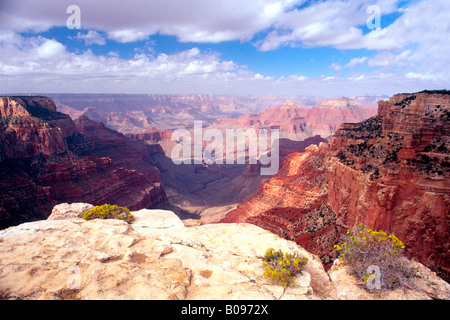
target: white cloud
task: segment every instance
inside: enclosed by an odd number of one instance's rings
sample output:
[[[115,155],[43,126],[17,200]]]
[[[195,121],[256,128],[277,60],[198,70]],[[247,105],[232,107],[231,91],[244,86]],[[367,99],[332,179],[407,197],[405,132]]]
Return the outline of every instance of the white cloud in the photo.
[[[412,79],[428,80],[432,80],[433,79],[433,75],[427,74],[423,74],[411,72],[408,72],[406,75],[407,78]]]
[[[1,22],[0,36],[2,91],[20,88],[25,84],[68,90],[136,90],[143,92],[159,90],[197,91],[206,90],[259,90],[264,93],[268,90],[314,91],[314,87],[333,90],[359,90],[376,92],[385,88],[396,91],[403,87],[413,88],[436,83],[441,87],[449,84],[450,46],[448,39],[450,32],[450,0],[424,0],[407,3],[403,9],[396,9],[401,0],[345,0],[313,1],[306,5],[304,0],[258,0],[252,1],[230,0],[193,0],[189,1],[141,0],[120,1],[116,0],[77,0],[76,4],[81,8],[81,29],[76,37],[87,45],[105,45],[107,39],[122,43],[144,40],[155,34],[172,35],[182,42],[215,43],[234,40],[254,42],[261,51],[276,50],[282,46],[303,47],[332,47],[343,50],[352,49],[372,50],[343,64],[333,63],[328,67],[335,71],[364,64],[376,71],[362,75],[351,75],[344,79],[327,75],[313,79],[302,75],[287,75],[278,78],[255,72],[230,60],[224,61],[218,53],[202,51],[196,48],[171,54],[156,54],[150,50],[136,50],[133,59],[120,59],[118,52],[111,52],[103,56],[95,55],[89,50],[76,54],[69,52],[62,43],[31,34],[47,30],[53,26],[65,26],[68,16],[66,10],[73,0],[1,0],[0,16]],[[399,10],[403,15],[390,25],[367,33],[362,32],[369,16],[366,11],[368,5],[379,5],[382,16]],[[30,32],[27,39],[20,36],[19,32]]]
[[[192,0],[188,1],[146,0],[130,0],[125,2],[117,0],[77,0],[76,4],[81,8],[81,29],[92,29],[104,31],[111,39],[122,42],[131,42],[144,39],[153,34],[176,35],[181,42],[218,42],[232,40],[250,40],[254,34],[271,26],[278,17],[286,10],[294,5],[302,3],[306,0],[258,0],[252,1],[230,0]],[[2,19],[6,28],[19,32],[30,30],[34,31],[47,29],[53,26],[65,26],[68,15],[66,11],[67,7],[72,4],[73,0],[2,0]]]
[[[41,88],[55,88],[55,83],[70,85],[71,90],[101,90],[102,86],[114,91],[125,88],[124,83],[128,86],[138,86],[141,91],[145,84],[165,84],[166,89],[177,83],[187,83],[191,88],[197,84],[221,81],[225,79],[232,81],[268,80],[268,78],[260,74],[255,74],[238,65],[232,61],[221,59],[218,53],[213,52],[203,53],[196,47],[169,55],[161,53],[155,57],[143,53],[137,54],[131,59],[120,59],[117,54],[113,53],[103,56],[95,56],[90,49],[80,54],[71,53],[60,43],[53,39],[48,39],[41,37],[24,37],[17,35],[8,37],[2,36],[2,60],[0,66],[0,72],[2,76],[2,90],[20,92],[20,88],[31,79],[41,83]],[[97,81],[102,78],[102,82]]]
[[[121,43],[125,43],[138,41],[147,39],[149,35],[145,32],[141,32],[136,30],[128,29],[124,29],[126,30],[111,31],[113,32],[108,33],[108,37],[111,39]]]
[[[49,59],[58,58],[60,55],[65,53],[65,49],[63,45],[60,43],[54,40],[41,38],[42,43],[39,46],[35,47],[35,51],[37,54],[39,58],[45,59]]]
[[[364,64],[368,59],[368,57],[360,57],[358,58],[354,58],[349,61],[350,62],[346,64],[345,67],[350,68],[348,67],[353,67],[360,64]]]
[[[376,55],[368,61],[368,67],[405,67],[409,64],[407,62],[411,53],[411,50],[403,50],[405,51],[394,52],[384,51]]]
[[[332,63],[330,66],[330,68],[334,70],[335,71],[339,71],[343,69],[343,66],[338,64],[339,63]]]
[[[368,5],[379,5],[385,15],[395,10],[397,0],[387,1],[359,0],[346,1],[342,0],[331,0],[333,1],[316,2],[304,8],[291,10],[280,15],[274,25],[274,29],[260,44],[260,49],[264,51],[273,50],[281,46],[290,45],[301,44],[308,47],[325,46],[333,46],[340,49],[348,49],[361,48],[364,37],[361,26],[365,26],[369,16],[366,11]]]
[[[104,45],[106,44],[106,40],[105,39],[101,34],[94,30],[89,30],[87,34],[81,33],[83,32],[78,32],[76,38],[82,40],[88,46],[93,45],[91,44]]]

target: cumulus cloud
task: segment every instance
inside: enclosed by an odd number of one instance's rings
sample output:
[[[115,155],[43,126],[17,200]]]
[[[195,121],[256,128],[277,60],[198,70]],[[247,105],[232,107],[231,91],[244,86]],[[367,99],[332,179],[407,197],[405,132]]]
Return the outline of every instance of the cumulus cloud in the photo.
[[[101,84],[108,90],[127,89],[151,91],[160,88],[184,90],[194,83],[208,90],[213,87],[226,90],[235,82],[234,88],[241,89],[244,82],[247,87],[254,86],[265,92],[266,88],[273,90],[298,87],[302,90],[313,91],[311,86],[332,85],[343,90],[344,84],[352,88],[363,83],[370,89],[386,88],[389,77],[396,78],[397,83],[413,86],[437,80],[448,85],[450,78],[446,66],[450,65],[450,43],[447,39],[450,32],[450,21],[448,15],[450,4],[449,0],[422,0],[405,4],[399,0],[340,0],[318,1],[294,0],[214,0],[169,1],[165,0],[131,0],[126,2],[117,0],[76,0],[81,10],[81,28],[75,38],[87,45],[106,45],[107,40],[122,43],[146,41],[154,34],[175,36],[179,42],[194,42],[190,49],[170,54],[136,51],[134,58],[122,59],[116,51],[101,56],[89,50],[71,52],[57,40],[37,35],[55,26],[65,26],[68,16],[66,8],[75,3],[71,0],[2,0],[0,7],[1,28],[0,32],[1,52],[0,68],[3,88],[19,88],[22,83],[45,83],[48,87],[65,84],[63,79],[82,90],[89,87],[88,82],[98,80],[95,87],[102,91]],[[345,62],[331,64],[328,68],[337,71],[363,64],[376,70],[365,74],[352,75],[344,79],[329,75],[312,79],[300,74],[277,78],[253,71],[230,60],[223,60],[218,52],[202,52],[194,43],[217,43],[235,40],[252,43],[261,51],[277,50],[282,47],[332,47],[341,50],[368,50],[363,55]],[[368,31],[366,24],[369,17],[367,10],[368,5],[380,6],[382,17],[398,11],[401,15],[391,25]]]
[[[34,73],[43,75],[68,74],[84,76],[102,76],[114,78],[116,75],[120,77],[127,74],[135,76],[144,76],[148,78],[154,77],[171,79],[190,74],[213,74],[217,72],[233,71],[239,68],[233,61],[220,61],[218,53],[203,53],[197,48],[179,52],[172,55],[160,54],[154,58],[145,54],[136,54],[132,59],[126,60],[113,55],[105,56],[96,56],[89,49],[80,55],[68,52],[64,45],[53,39],[48,39],[40,36],[27,38],[17,35],[3,42],[1,73],[6,76],[17,76]]]
[[[180,41],[187,42],[217,42],[233,40],[250,40],[254,34],[271,26],[281,13],[295,4],[301,4],[305,0],[262,0],[252,1],[230,0],[217,0],[213,1],[205,0],[176,1],[158,0],[130,0],[125,2],[117,0],[78,0],[77,4],[81,10],[81,25],[83,29],[93,29],[105,31],[110,38],[122,42],[130,42],[144,39],[150,35],[158,33],[177,36]],[[21,32],[29,30],[38,31],[46,30],[52,26],[64,26],[68,17],[66,10],[69,5],[73,4],[71,0],[43,0],[39,1],[31,0],[2,0],[2,18],[5,22],[4,26],[11,30]]]
[[[355,58],[351,59],[349,63],[348,63],[344,66],[348,68],[350,67],[353,67],[360,64],[364,64],[368,59],[368,57],[358,57],[360,58]]]
[[[101,34],[94,30],[90,30],[85,34],[79,31],[77,34],[76,39],[82,40],[88,46],[93,45],[91,44],[104,45],[106,44],[106,40],[105,39]]]
[[[335,71],[339,71],[343,69],[343,66],[337,63],[332,63],[330,66],[330,68],[334,70]]]
[[[224,60],[218,52],[204,52],[196,47],[171,54],[160,53],[156,54],[137,53],[131,59],[123,59],[113,52],[103,56],[96,55],[88,49],[81,53],[70,53],[64,45],[53,39],[48,39],[41,36],[27,37],[12,33],[0,37],[2,44],[2,59],[0,63],[0,74],[2,74],[2,91],[15,93],[30,92],[72,92],[137,93],[149,92],[158,93],[182,93],[203,92],[221,94],[254,94],[268,92],[287,94],[293,88],[307,84],[307,77],[303,75],[293,75],[278,78],[251,71],[247,67],[230,60]]]
[[[242,83],[249,85],[253,82],[266,83],[273,82],[273,78],[249,71],[245,66],[241,66],[230,60],[222,60],[218,52],[203,52],[196,47],[171,54],[160,53],[155,56],[149,54],[139,53],[130,59],[122,59],[116,54],[112,53],[105,56],[97,56],[89,49],[80,54],[70,53],[64,45],[53,39],[48,39],[40,36],[32,37],[25,37],[15,34],[1,36],[2,44],[2,59],[0,65],[0,72],[2,76],[2,91],[7,90],[11,92],[22,92],[25,83],[32,88],[34,83],[39,84],[40,91],[64,90],[65,92],[90,91],[117,92],[121,90],[145,92],[178,90],[182,92],[188,92],[194,88],[207,88],[211,90],[213,84],[217,87],[226,83],[238,83],[243,88]]]
[[[367,14],[367,8],[371,5],[376,5],[382,8],[383,14],[388,14],[396,10],[396,0],[389,1],[355,0],[349,1],[335,0],[325,2],[320,1],[303,8],[290,10],[280,15],[274,25],[274,30],[259,44],[262,51],[273,50],[281,46],[290,45],[296,45],[300,44],[307,47],[326,46],[332,46],[341,49],[352,49],[364,47],[363,43],[364,37],[362,28],[366,25],[370,15]]]

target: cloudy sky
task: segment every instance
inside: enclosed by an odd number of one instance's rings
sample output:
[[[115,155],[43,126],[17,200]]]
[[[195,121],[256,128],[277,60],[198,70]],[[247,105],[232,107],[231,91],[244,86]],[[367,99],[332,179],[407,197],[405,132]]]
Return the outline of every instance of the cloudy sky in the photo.
[[[385,0],[332,0],[326,1],[282,0],[74,0],[0,0],[0,93],[185,93],[353,96],[363,94],[392,94],[400,92],[450,88],[450,0],[423,0],[407,1]],[[73,11],[70,5],[75,5],[80,9]]]

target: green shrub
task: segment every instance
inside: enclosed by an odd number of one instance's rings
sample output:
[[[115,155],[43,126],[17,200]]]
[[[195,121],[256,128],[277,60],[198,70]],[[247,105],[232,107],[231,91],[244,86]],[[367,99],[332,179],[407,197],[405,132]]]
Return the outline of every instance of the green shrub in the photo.
[[[303,258],[299,257],[295,254],[285,254],[280,250],[276,251],[272,248],[267,249],[263,258],[262,264],[265,268],[263,276],[270,279],[272,283],[286,287],[293,285],[295,280],[295,276],[300,273],[301,275],[301,268],[308,263],[308,258],[304,257]]]
[[[83,219],[87,220],[100,219],[117,219],[125,221],[129,223],[134,220],[134,216],[131,214],[129,209],[125,207],[120,207],[116,205],[105,204],[101,206],[96,206],[87,211],[83,213]]]
[[[371,289],[367,284],[375,275],[369,271],[375,266],[379,269],[380,283],[380,287],[375,289],[387,290],[394,289],[406,285],[410,285],[411,279],[415,275],[415,270],[409,266],[408,262],[404,255],[405,245],[394,235],[389,235],[383,231],[374,231],[362,224],[360,224],[347,231],[342,243],[334,246],[340,253],[340,259],[344,261],[351,269],[354,275],[366,284],[365,289]]]

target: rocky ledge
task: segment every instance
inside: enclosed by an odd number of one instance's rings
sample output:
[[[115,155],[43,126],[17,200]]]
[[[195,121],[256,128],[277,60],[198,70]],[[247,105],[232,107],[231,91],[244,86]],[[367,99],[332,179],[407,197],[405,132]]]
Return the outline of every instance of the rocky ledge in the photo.
[[[46,220],[26,223],[0,231],[0,299],[236,299],[450,299],[450,286],[421,264],[413,262],[419,271],[413,288],[404,288],[381,295],[369,292],[360,287],[344,266],[337,261],[327,273],[318,258],[297,245],[255,225],[245,223],[216,224],[188,227],[171,211],[145,209],[133,212],[135,220],[129,224],[120,220],[99,220],[85,221],[79,217],[83,210],[90,209],[90,204],[63,204],[55,207],[51,216]],[[271,284],[262,276],[263,270],[260,258],[269,247],[296,254],[310,259],[302,274],[297,277],[294,286],[287,288]]]

